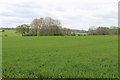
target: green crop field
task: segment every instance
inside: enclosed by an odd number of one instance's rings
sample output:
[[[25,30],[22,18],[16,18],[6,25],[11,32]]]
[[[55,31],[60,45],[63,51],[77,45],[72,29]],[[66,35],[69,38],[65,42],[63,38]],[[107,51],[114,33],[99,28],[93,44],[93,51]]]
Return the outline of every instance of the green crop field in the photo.
[[[17,34],[15,30],[5,30],[5,32],[1,32],[0,31],[0,35],[2,33],[2,35],[7,35],[9,37],[20,36],[22,35],[18,33]]]
[[[117,78],[118,76],[118,37],[114,35],[110,36],[111,35],[107,36],[38,36],[40,37],[35,36],[27,37],[28,36],[21,37],[23,36],[3,37],[2,40],[2,62],[2,76],[5,78]]]

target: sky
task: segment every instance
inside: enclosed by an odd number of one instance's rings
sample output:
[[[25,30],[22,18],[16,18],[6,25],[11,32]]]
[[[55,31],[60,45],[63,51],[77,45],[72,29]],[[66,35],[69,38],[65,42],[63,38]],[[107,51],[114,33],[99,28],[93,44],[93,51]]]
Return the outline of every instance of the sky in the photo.
[[[100,27],[98,26],[107,27],[114,26],[118,26],[118,1],[120,0],[1,0],[0,3],[0,27],[15,27],[22,24],[30,24],[34,18],[48,17],[52,17],[53,19],[57,19],[61,21],[62,27],[64,27],[72,29],[88,30],[91,26]]]

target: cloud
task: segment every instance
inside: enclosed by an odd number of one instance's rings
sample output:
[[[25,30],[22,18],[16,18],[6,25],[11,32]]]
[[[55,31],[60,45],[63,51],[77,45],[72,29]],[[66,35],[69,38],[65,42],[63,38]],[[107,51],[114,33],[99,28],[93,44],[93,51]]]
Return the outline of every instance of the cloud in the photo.
[[[25,23],[30,24],[31,22],[34,18],[47,17],[47,16],[50,17],[58,19],[61,21],[63,27],[67,27],[73,29],[87,29],[91,26],[110,26],[114,25],[117,26],[118,13],[117,8],[118,4],[118,0],[89,0],[91,1],[85,0],[48,0],[2,0],[0,4],[1,5],[0,10],[0,27],[15,27],[21,24]]]

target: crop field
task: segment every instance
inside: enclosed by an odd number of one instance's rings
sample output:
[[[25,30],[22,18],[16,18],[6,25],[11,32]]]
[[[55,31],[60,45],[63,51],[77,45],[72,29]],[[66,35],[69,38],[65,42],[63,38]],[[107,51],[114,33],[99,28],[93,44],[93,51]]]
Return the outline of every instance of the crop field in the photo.
[[[2,76],[5,78],[117,78],[118,76],[118,37],[113,35],[111,36],[38,36],[40,37],[35,36],[27,37],[28,36],[21,37],[23,36],[3,37],[2,40],[2,62]]]
[[[8,37],[20,36],[22,35],[18,33],[17,34],[15,30],[5,30],[5,32],[0,32],[0,34],[5,35],[9,36]]]

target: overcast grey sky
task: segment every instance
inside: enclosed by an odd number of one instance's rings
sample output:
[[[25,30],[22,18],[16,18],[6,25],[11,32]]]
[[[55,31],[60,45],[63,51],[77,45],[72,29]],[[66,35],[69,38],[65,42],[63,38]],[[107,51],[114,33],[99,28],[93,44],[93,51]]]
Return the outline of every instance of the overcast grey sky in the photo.
[[[117,26],[118,24],[118,1],[120,0],[1,0],[0,3],[0,27],[15,27],[21,24],[30,24],[34,18],[47,17],[51,17],[57,19],[61,21],[63,27],[65,27],[73,29],[86,29],[86,30],[91,26],[97,26]]]

